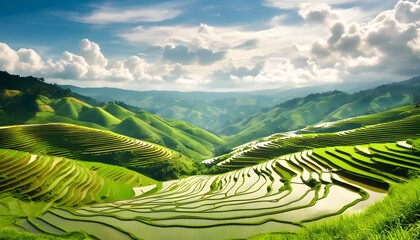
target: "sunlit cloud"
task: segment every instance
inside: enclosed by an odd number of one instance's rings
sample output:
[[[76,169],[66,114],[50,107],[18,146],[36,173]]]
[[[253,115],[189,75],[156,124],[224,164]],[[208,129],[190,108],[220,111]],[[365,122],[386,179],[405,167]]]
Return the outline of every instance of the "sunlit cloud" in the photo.
[[[152,22],[159,22],[175,18],[181,15],[183,12],[181,9],[181,4],[171,3],[163,3],[147,7],[141,6],[142,7],[130,6],[118,7],[106,5],[101,5],[95,6],[94,10],[88,14],[82,15],[74,13],[69,14],[69,19],[85,23],[92,24],[101,24],[124,23]]]
[[[125,88],[150,89],[205,90],[240,90],[259,89],[310,86],[330,83],[364,81],[375,81],[379,79],[402,79],[420,74],[420,1],[401,1],[392,9],[375,13],[354,7],[344,9],[336,5],[340,1],[336,1],[331,5],[312,2],[301,4],[295,11],[296,17],[300,17],[300,24],[283,24],[284,15],[273,16],[265,27],[251,28],[244,25],[232,25],[226,26],[206,24],[145,25],[131,26],[116,32],[119,43],[153,49],[150,53],[146,51],[139,55],[136,51],[125,56],[106,56],[102,51],[103,45],[88,39],[80,40],[78,50],[71,51],[67,49],[59,56],[49,59],[32,49],[24,48],[14,49],[6,43],[0,43],[0,69],[20,74],[31,74],[44,77],[60,83],[84,86],[116,86]]]
[[[321,2],[317,0],[265,0],[264,3],[265,6],[274,8],[283,9],[299,9],[300,5],[303,4],[315,4]],[[356,0],[329,0],[325,1],[322,1],[323,4],[329,4],[327,5],[336,4],[345,4],[349,3],[356,2]]]

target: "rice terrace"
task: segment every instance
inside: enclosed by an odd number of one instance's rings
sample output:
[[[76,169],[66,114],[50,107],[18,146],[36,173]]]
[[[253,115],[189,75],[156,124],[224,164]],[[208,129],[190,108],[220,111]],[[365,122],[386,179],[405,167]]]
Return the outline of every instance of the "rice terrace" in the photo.
[[[0,239],[143,239],[147,240],[176,239],[188,240],[239,239],[420,239],[420,0],[367,1],[343,0],[321,1],[284,1],[280,0],[234,1],[106,1],[98,0],[62,2],[18,0],[11,2],[0,1],[0,93]]]

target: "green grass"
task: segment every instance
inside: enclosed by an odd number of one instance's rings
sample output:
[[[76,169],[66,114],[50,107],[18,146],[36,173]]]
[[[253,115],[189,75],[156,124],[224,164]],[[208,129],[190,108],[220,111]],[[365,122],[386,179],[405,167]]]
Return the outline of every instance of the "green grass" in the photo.
[[[0,148],[14,149],[44,155],[51,155],[96,162],[100,162],[124,167],[144,174],[154,179],[162,180],[179,178],[180,176],[190,174],[193,170],[192,162],[187,158],[181,154],[164,147],[151,143],[138,140],[108,131],[68,124],[49,124],[41,125],[14,126],[4,127],[0,128]]]
[[[363,213],[351,215],[344,215],[334,219],[318,223],[311,226],[294,234],[267,234],[251,238],[253,240],[300,239],[314,239],[318,240],[333,239],[412,239],[420,239],[420,179],[414,179],[405,184],[398,184],[391,187],[385,199],[371,206]]]
[[[103,109],[111,114],[121,120],[123,120],[131,116],[135,115],[136,114],[114,103],[109,103],[103,107]]]
[[[301,131],[301,133],[312,132],[334,132],[347,130],[367,126],[382,123],[398,120],[408,117],[413,115],[420,114],[420,108],[416,108],[414,103],[414,105],[408,105],[385,111],[373,114],[356,117],[342,120],[333,123],[328,126],[321,126],[319,127],[315,126],[311,126],[307,127]],[[323,121],[324,122],[328,121],[328,119]]]
[[[21,219],[16,224],[29,228],[39,221],[42,232],[52,228],[64,229],[64,231],[82,231],[94,236],[106,239],[105,230],[121,237],[147,238],[151,235],[164,239],[177,234],[188,236],[198,236],[205,231],[213,233],[213,238],[244,238],[269,231],[265,228],[269,223],[271,231],[290,231],[303,228],[309,228],[319,220],[348,213],[354,207],[359,210],[385,196],[386,191],[391,184],[390,196],[402,195],[403,189],[399,193],[395,188],[397,182],[410,182],[409,187],[417,189],[415,193],[410,193],[398,200],[404,201],[408,198],[416,203],[409,211],[418,208],[419,188],[419,179],[415,184],[409,181],[409,176],[414,176],[420,172],[420,158],[407,142],[403,144],[399,142],[351,146],[341,146],[310,150],[288,154],[260,164],[213,176],[198,175],[162,183],[161,187],[129,201],[82,206],[74,208],[51,207],[44,215],[29,219]],[[382,213],[392,216],[393,208],[389,207]],[[393,225],[396,220],[392,217],[388,219]],[[339,224],[334,231],[339,230]],[[74,229],[73,224],[79,226]]]
[[[101,108],[97,107],[96,107],[88,109],[79,116],[79,120],[89,122],[93,122],[99,124],[97,125],[106,126],[110,126],[118,124],[122,121],[119,119],[107,112]]]
[[[412,137],[416,137],[416,134],[420,134],[420,115],[416,114],[401,119],[354,129],[348,132],[342,133],[330,133],[304,134],[283,139],[282,135],[265,138],[256,141],[265,145],[257,146],[253,142],[240,147],[232,152],[220,157],[213,163],[218,165],[213,167],[210,171],[217,172],[221,172],[230,170],[259,163],[276,157],[285,154],[306,149],[318,148],[330,146],[345,145],[353,145],[386,142],[392,142],[406,139]],[[246,164],[238,165],[229,164],[229,167],[226,168],[224,162],[232,163],[236,161],[241,161],[244,159],[254,159]]]
[[[114,103],[110,103],[102,107],[95,107],[73,97],[65,97],[53,100],[41,95],[36,99],[36,112],[30,113],[33,115],[28,119],[22,119],[18,117],[12,116],[6,111],[0,112],[1,117],[0,122],[8,122],[12,121],[16,124],[62,123],[67,123],[100,129],[105,129],[122,134],[168,147],[185,155],[191,159],[198,160],[213,157],[217,148],[226,144],[222,139],[193,125],[177,120],[168,121],[160,117],[144,111],[140,111],[137,113],[132,112]]]
[[[20,212],[24,215],[29,216],[36,215],[42,212],[52,204],[59,206],[75,206],[79,205],[133,198],[134,194],[133,187],[148,186],[146,185],[157,184],[157,182],[140,174],[120,167],[97,163],[86,163],[64,158],[58,157],[31,154],[13,150],[0,149],[0,194],[8,194],[1,197],[1,213],[9,212],[12,216]],[[24,206],[21,202],[16,203],[14,199],[24,201]]]
[[[18,95],[22,93],[22,91],[17,90],[13,90],[5,89],[0,93],[0,96],[7,98],[13,98],[13,97]]]
[[[22,232],[17,230],[17,229],[9,227],[5,228],[0,228],[0,240],[60,240],[64,239],[71,240],[76,240],[93,239],[88,236],[88,235],[81,232],[74,232],[66,234],[61,236],[49,235],[43,234],[43,235],[26,232]]]

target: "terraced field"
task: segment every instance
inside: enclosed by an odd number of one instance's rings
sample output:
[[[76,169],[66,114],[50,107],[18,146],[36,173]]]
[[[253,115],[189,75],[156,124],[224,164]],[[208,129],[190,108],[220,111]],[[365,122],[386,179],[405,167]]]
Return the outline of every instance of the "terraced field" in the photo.
[[[0,127],[0,148],[12,149],[40,154],[57,156],[83,160],[107,163],[124,167],[137,171],[156,179],[160,179],[165,176],[176,178],[175,174],[179,174],[182,170],[191,168],[191,163],[182,155],[169,149],[150,143],[131,138],[108,131],[95,129],[69,124],[43,124]],[[173,169],[177,167],[181,169],[176,172],[171,173],[169,169]]]
[[[420,108],[417,104],[408,105],[377,113],[351,118],[341,120],[333,122],[324,122],[329,120],[328,118],[323,122],[319,124],[313,126],[309,126],[299,131],[299,133],[312,133],[333,132],[344,131],[361,127],[403,119],[407,117],[420,114]]]
[[[65,158],[52,156],[36,155],[20,151],[4,149],[0,149],[0,196],[8,195],[24,201],[37,202],[44,203],[48,206],[52,204],[59,206],[74,206],[133,198],[135,194],[133,187],[145,186],[158,183],[157,182],[138,173],[119,167],[96,163],[85,163]],[[3,201],[0,201],[1,214],[5,212],[5,209],[12,212],[13,208]]]
[[[399,120],[367,126],[351,130],[334,133],[300,134],[291,133],[287,134],[276,134],[258,141],[253,142],[237,147],[233,152],[210,161],[203,161],[209,165],[216,165],[214,168],[219,172],[224,172],[260,163],[276,157],[280,155],[302,150],[329,146],[366,144],[371,143],[390,142],[403,140],[420,134],[420,115],[414,115]]]
[[[97,238],[108,239],[215,239],[240,238],[271,231],[292,231],[314,221],[346,212],[358,211],[384,196],[390,184],[406,181],[409,176],[420,171],[420,157],[418,152],[413,150],[411,144],[405,141],[399,141],[395,143],[385,143],[351,146],[342,146],[318,148],[285,155],[257,165],[214,176],[195,176],[163,183],[163,187],[158,191],[144,194],[136,199],[72,208],[52,208],[41,217],[20,221],[15,225],[28,231],[63,233],[76,230],[82,230]]]

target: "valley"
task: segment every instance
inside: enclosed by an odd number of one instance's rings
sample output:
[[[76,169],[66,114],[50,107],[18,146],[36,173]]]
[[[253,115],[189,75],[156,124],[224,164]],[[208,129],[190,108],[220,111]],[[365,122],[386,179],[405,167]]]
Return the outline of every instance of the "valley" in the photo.
[[[57,1],[45,0],[0,0],[0,240],[366,240],[420,240],[420,0],[330,0],[326,1],[298,0],[184,0],[180,1],[88,0]]]
[[[420,77],[350,94],[337,91],[316,93],[286,101],[232,125],[239,131],[231,135],[218,136],[192,124],[172,118],[167,119],[122,102],[103,103],[30,77],[25,78],[3,72],[4,80],[0,79],[0,211],[5,219],[0,222],[0,235],[13,234],[24,236],[59,238],[124,239],[220,239],[247,238],[272,232],[282,232],[281,236],[287,237],[290,232],[300,232],[317,224],[328,223],[339,216],[352,216],[369,211],[383,201],[389,201],[388,192],[409,184],[415,184],[420,172],[420,109],[417,102]]]

